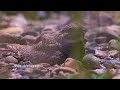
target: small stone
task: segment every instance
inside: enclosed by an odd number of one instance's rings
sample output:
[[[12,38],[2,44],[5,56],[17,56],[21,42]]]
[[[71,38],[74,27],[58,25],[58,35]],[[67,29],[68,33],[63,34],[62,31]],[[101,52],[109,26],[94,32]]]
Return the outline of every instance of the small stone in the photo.
[[[95,56],[100,58],[104,58],[107,57],[107,53],[104,51],[99,50],[95,50]]]
[[[31,68],[26,68],[24,72],[28,73],[32,73],[33,71],[33,69]]]
[[[96,46],[95,48],[102,51],[107,51],[108,49],[108,43],[101,43],[103,44],[98,44],[97,48]]]
[[[100,63],[101,59],[98,58],[91,54],[88,54],[83,57],[83,62],[86,67],[90,69],[97,69],[101,68]]]
[[[66,61],[65,61],[63,66],[65,67],[69,67],[75,69],[77,71],[79,71],[79,67],[80,68],[78,61],[77,63],[77,60],[71,58],[67,58]]]
[[[5,33],[4,34],[8,33],[6,34],[12,34],[23,33],[25,31],[20,27],[10,27],[2,29],[0,31],[1,34]]]
[[[10,26],[21,27],[25,27],[28,23],[24,16],[20,14],[12,18],[10,22]]]
[[[108,45],[109,49],[117,49],[117,47],[118,43],[117,45],[118,40],[113,39],[109,41]]]
[[[98,74],[103,74],[107,72],[107,70],[105,69],[95,69],[97,70],[92,70],[93,73]]]
[[[110,63],[106,63],[108,62],[104,63],[103,62],[103,66],[104,66],[108,69],[113,69],[114,67],[114,65]]]
[[[111,68],[116,68],[116,66],[120,65],[120,61],[116,60],[104,60],[102,63],[102,65],[106,67],[106,68],[113,69]]]
[[[24,39],[30,43],[28,44],[33,44],[35,42],[36,38],[36,37],[30,35],[26,35],[25,37],[24,35]]]
[[[29,35],[33,36],[37,36],[38,35],[36,31],[34,30],[36,29],[32,29],[32,30],[27,29],[20,35],[23,36]]]
[[[95,48],[91,47],[90,48],[86,48],[86,53],[90,53],[95,54]]]
[[[96,38],[96,43],[101,44],[102,43],[106,43],[107,41],[107,37],[103,36],[100,36]]]
[[[120,79],[120,74],[116,74],[118,75],[116,75],[111,79]]]
[[[8,56],[5,58],[5,62],[8,63],[18,63],[18,60],[12,56]]]
[[[115,50],[112,50],[108,52],[108,55],[113,58],[117,58],[119,55],[119,51]]]
[[[24,45],[22,44],[26,45],[27,44],[26,40],[23,39],[19,36],[8,34],[0,34],[0,43],[14,43]],[[2,46],[4,46],[3,44]],[[0,31],[1,31],[1,30],[0,29]]]
[[[109,26],[115,24],[113,17],[108,14],[109,15],[100,15],[99,18],[99,22],[100,26]]]
[[[98,34],[98,35],[102,35],[103,37],[103,35],[107,37],[108,40],[115,39],[120,39],[120,26],[116,25],[109,25],[111,26],[102,27],[98,28],[98,32],[97,30]]]

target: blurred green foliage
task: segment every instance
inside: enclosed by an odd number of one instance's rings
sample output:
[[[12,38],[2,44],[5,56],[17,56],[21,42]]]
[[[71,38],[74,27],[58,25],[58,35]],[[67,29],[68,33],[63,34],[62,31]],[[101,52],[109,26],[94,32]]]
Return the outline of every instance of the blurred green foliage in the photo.
[[[2,21],[2,11],[0,11],[0,24]]]
[[[70,11],[68,12],[71,17],[73,22],[77,22],[82,23],[84,15],[84,11]]]
[[[8,79],[8,78],[10,74],[10,71],[7,67],[3,69],[0,73],[0,79]]]
[[[98,75],[97,74],[95,79],[112,79],[114,75],[109,72],[102,74]]]
[[[72,38],[75,38],[77,40],[79,41],[73,46],[74,48],[73,53],[72,54],[74,59],[81,61],[85,54],[85,49],[84,45],[85,47],[84,42],[84,33],[83,29],[81,25],[82,25],[82,22],[84,18],[84,12],[82,11],[70,11],[67,13],[71,16],[72,20],[72,24],[73,23],[76,25],[74,29],[73,27],[74,31],[76,30],[79,31],[75,33],[75,37]]]
[[[85,47],[84,42],[84,34],[82,29],[79,25],[77,28],[74,28],[80,30],[78,31],[80,32],[76,33],[75,37],[76,35],[75,39],[76,37],[76,41],[77,40],[79,41],[74,45],[74,49],[72,55],[73,53],[73,58],[77,60],[81,61],[85,55],[85,49],[84,45]]]
[[[39,20],[39,18],[36,12],[37,11],[25,11],[24,16],[25,14],[26,18],[35,20]]]
[[[116,11],[116,13],[114,13],[114,18],[118,25],[119,23],[120,25],[120,11]]]

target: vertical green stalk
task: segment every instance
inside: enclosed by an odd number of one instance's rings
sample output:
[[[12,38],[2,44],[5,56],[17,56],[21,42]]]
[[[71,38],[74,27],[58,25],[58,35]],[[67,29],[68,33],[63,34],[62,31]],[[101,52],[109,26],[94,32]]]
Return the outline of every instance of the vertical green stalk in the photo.
[[[0,24],[2,21],[2,11],[0,11]]]
[[[75,43],[74,46],[73,55],[76,60],[80,60],[81,61],[85,55],[85,49],[84,45],[85,47],[84,42],[84,34],[82,30],[82,27],[77,27],[79,28],[75,28],[79,30],[78,34],[77,32],[75,37],[77,41],[78,40],[79,41]]]
[[[76,28],[72,28],[74,29],[78,31],[78,32],[75,33],[75,38],[74,36],[75,40],[79,40],[78,41],[75,45],[74,43],[74,49],[72,55],[73,53],[74,58],[78,60],[82,60],[83,56],[84,58],[85,53],[85,49],[84,45],[85,47],[84,42],[84,35],[83,30],[81,25],[79,25],[80,22],[81,24],[83,20],[84,12],[82,11],[70,11],[70,13],[69,11],[70,15],[72,18],[73,23],[77,23],[75,27]]]

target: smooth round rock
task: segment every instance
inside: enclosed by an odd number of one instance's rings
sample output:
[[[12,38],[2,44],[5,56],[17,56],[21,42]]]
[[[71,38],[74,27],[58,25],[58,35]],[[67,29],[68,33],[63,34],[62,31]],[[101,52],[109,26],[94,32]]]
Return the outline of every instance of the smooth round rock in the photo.
[[[8,63],[18,63],[18,60],[12,56],[8,56],[5,58],[5,62]]]
[[[88,54],[84,56],[83,59],[83,64],[84,64],[86,68],[91,69],[97,69],[101,68],[100,63],[101,59],[98,58],[91,54]]]
[[[36,37],[31,35],[27,35],[23,37],[25,40],[29,42],[29,44],[33,44],[35,42],[36,38]]]

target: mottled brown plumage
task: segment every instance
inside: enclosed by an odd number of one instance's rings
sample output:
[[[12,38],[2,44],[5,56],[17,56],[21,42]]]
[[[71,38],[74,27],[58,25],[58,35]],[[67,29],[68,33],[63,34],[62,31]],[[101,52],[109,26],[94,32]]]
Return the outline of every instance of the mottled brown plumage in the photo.
[[[22,56],[26,62],[26,60],[28,60],[32,62],[33,64],[44,63],[48,63],[52,65],[56,64],[60,64],[64,62],[65,60],[69,55],[69,54],[71,51],[73,44],[75,44],[75,43],[80,41],[76,39],[75,40],[74,35],[76,31],[78,36],[78,34],[79,30],[75,30],[78,29],[74,26],[68,25],[70,26],[65,27],[61,29],[60,27],[59,30],[47,32],[43,32],[40,36],[41,37],[38,37],[36,44],[32,45],[33,46],[27,45],[11,44],[7,45],[7,48],[11,50],[12,52],[17,53],[17,54]]]

